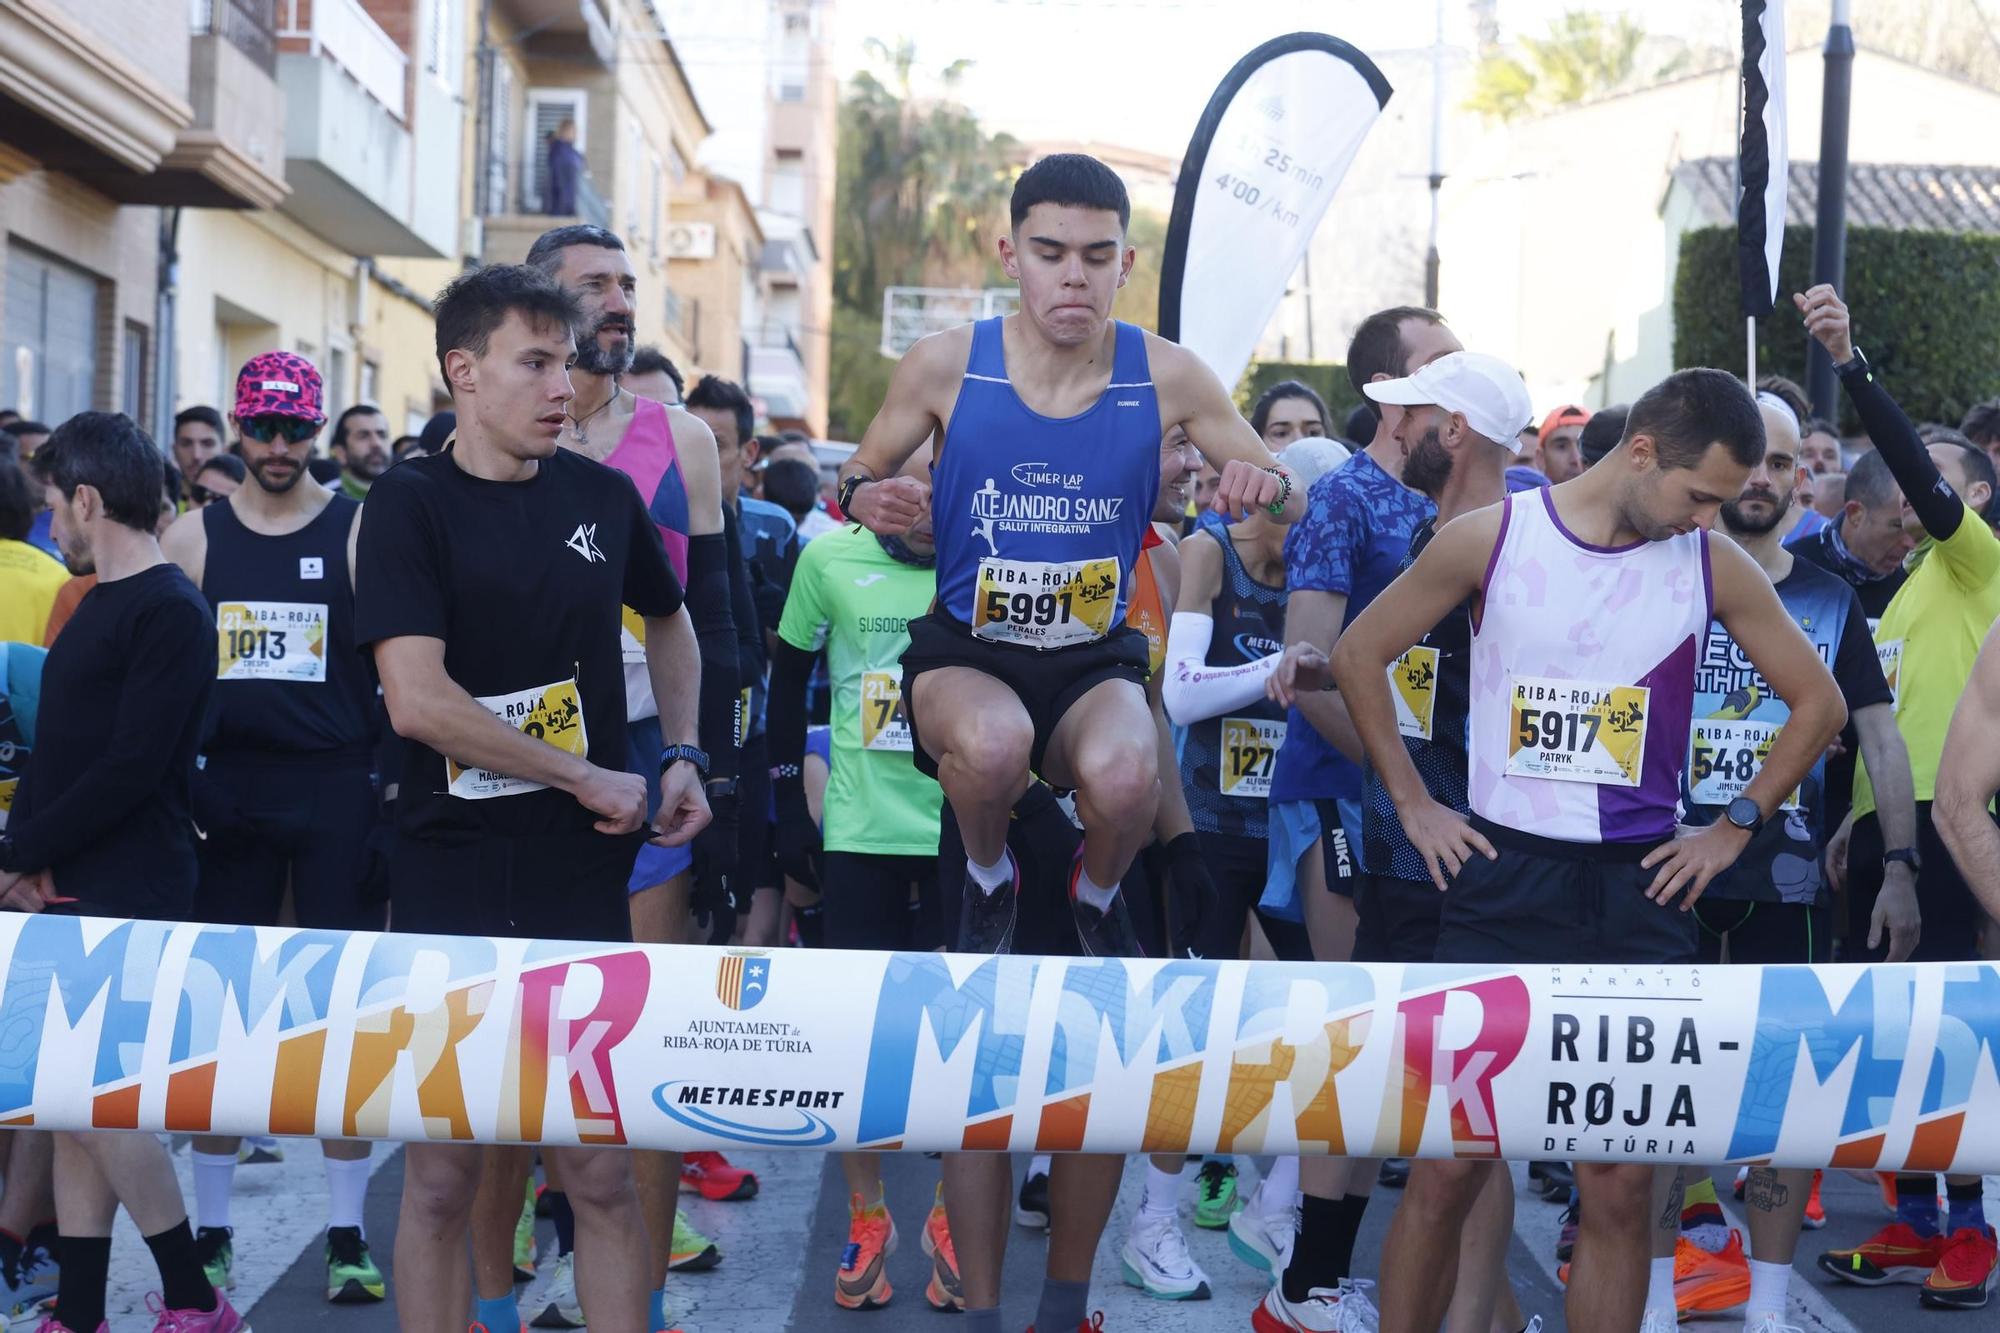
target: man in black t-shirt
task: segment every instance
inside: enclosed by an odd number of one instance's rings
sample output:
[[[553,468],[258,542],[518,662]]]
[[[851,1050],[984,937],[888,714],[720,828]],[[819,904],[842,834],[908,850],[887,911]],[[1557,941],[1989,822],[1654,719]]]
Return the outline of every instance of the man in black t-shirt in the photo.
[[[372,487],[357,545],[356,643],[372,646],[393,728],[411,742],[400,781],[399,838],[390,866],[392,928],[401,931],[587,940],[629,940],[626,884],[647,817],[646,780],[629,772],[620,627],[620,603],[640,613],[663,738],[659,836],[671,845],[689,841],[709,819],[701,787],[706,758],[695,745],[699,649],[661,540],[629,478],[557,445],[568,400],[577,306],[554,282],[526,267],[494,266],[459,277],[437,298],[437,350],[459,423],[452,449],[396,467]],[[485,1153],[453,1145],[410,1144],[396,1254],[398,1316],[409,1333],[459,1333],[470,1299],[462,1250]],[[582,1302],[610,1327],[639,1328],[645,1315],[646,1235],[626,1153],[602,1148],[554,1149],[578,1225]]]
[[[199,591],[162,555],[154,531],[160,517],[161,456],[151,440],[124,415],[92,412],[74,416],[48,437],[32,461],[52,516],[51,530],[72,573],[97,575],[46,660],[35,747],[0,844],[0,903],[21,911],[56,909],[97,916],[180,922],[190,915],[197,872],[188,792],[215,664],[214,622]],[[60,1132],[55,1135],[54,1168],[60,1238],[59,1329],[97,1330],[104,1319],[112,1218],[122,1203],[144,1236],[162,1275],[163,1326],[195,1333],[239,1333],[243,1322],[204,1274],[167,1149],[150,1134]],[[134,1055],[122,1076],[139,1073]]]

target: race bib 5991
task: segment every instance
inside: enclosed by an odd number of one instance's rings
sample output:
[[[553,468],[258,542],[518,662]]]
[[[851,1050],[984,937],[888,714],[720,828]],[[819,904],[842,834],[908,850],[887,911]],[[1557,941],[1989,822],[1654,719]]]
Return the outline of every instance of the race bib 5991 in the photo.
[[[1070,562],[1017,561],[987,557],[979,563],[971,632],[980,639],[1043,648],[1055,648],[1102,640],[1111,630],[1122,577],[1119,563],[1114,557]]]
[[[293,682],[323,682],[326,678],[327,607],[323,604],[245,601],[220,603],[217,608],[218,657],[218,681],[271,680]]]
[[[588,757],[588,738],[577,681],[573,678],[548,685],[503,695],[478,697],[477,701],[511,727],[578,757]],[[490,799],[546,789],[544,784],[479,768],[467,767],[447,757],[446,764],[449,794],[464,799]]]
[[[1511,688],[1510,729],[1506,775],[1627,787],[1639,785],[1650,699],[1649,687],[1532,677],[1514,677]]]

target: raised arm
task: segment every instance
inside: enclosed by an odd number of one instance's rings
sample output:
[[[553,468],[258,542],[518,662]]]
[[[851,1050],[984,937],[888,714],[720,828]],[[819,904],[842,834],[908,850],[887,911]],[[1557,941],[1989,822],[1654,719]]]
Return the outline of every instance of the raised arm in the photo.
[[[1937,831],[1987,915],[2000,917],[2000,830],[1988,810],[2000,785],[2000,625],[1996,625],[1988,634],[1949,724],[1935,787],[1933,815]]]
[[[896,475],[927,440],[942,436],[945,424],[938,405],[950,400],[952,388],[962,376],[970,346],[970,325],[925,337],[912,346],[895,368],[884,401],[864,434],[861,444],[839,470],[847,516],[877,534],[899,536],[908,531],[929,505],[929,486],[922,479]],[[848,495],[845,483],[854,476],[864,482]]]
[[[1282,525],[1294,522],[1305,512],[1305,489],[1282,467],[1236,408],[1228,392],[1207,364],[1186,348],[1149,334],[1146,345],[1160,406],[1163,431],[1178,423],[1199,446],[1203,454],[1221,473],[1213,508],[1237,520],[1253,509],[1266,509],[1283,494],[1284,504],[1272,517]],[[1289,486],[1280,481],[1281,474],[1292,482]]]

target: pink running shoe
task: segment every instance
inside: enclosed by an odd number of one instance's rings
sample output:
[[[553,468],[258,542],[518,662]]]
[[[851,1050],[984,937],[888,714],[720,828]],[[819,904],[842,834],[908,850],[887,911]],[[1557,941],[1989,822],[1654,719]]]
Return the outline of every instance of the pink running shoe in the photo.
[[[214,1310],[167,1309],[158,1293],[148,1293],[147,1309],[157,1317],[153,1333],[251,1333],[249,1326],[233,1308],[225,1294],[217,1289],[217,1303]]]
[[[75,1333],[68,1326],[64,1324],[55,1315],[50,1315],[36,1328],[35,1333]],[[100,1323],[96,1333],[109,1333],[108,1323]]]

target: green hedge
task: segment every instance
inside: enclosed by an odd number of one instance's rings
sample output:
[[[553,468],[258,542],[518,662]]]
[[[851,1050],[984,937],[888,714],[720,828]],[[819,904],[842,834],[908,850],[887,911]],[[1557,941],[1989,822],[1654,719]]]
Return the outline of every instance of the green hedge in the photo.
[[[1339,434],[1346,417],[1361,401],[1351,388],[1343,362],[1252,362],[1238,388],[1237,400],[1246,419],[1258,397],[1272,385],[1285,380],[1298,380],[1315,389],[1327,401],[1335,435]]]
[[[1855,338],[1912,420],[1957,424],[1972,404],[2000,393],[2000,236],[1852,227],[1848,231],[1844,298],[1853,312]],[[1676,366],[1715,366],[1741,374],[1745,365],[1745,325],[1740,302],[1735,228],[1723,225],[1683,233],[1673,299]],[[1795,225],[1786,231],[1777,311],[1758,326],[1758,374],[1775,373],[1805,382],[1807,335],[1789,294],[1805,290],[1810,280],[1814,229]],[[1842,431],[1857,432],[1858,424],[1843,400]]]

